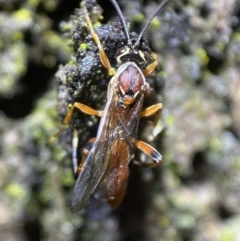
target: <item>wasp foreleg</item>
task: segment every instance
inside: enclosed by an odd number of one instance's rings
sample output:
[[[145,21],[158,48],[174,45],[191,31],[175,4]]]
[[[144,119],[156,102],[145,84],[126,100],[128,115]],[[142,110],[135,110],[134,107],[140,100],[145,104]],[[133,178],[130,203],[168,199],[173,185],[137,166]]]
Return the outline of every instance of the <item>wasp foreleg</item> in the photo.
[[[89,16],[87,10],[85,6],[84,7],[85,17],[91,34],[93,39],[95,42],[99,50],[101,61],[103,65],[108,71],[110,75],[115,75],[116,72],[114,68],[112,68],[108,58],[103,48],[98,36],[94,30]]]
[[[153,72],[158,65],[158,58],[156,54],[154,53],[152,53],[152,58],[153,56],[154,61],[146,67],[143,71],[144,76],[146,76]]]

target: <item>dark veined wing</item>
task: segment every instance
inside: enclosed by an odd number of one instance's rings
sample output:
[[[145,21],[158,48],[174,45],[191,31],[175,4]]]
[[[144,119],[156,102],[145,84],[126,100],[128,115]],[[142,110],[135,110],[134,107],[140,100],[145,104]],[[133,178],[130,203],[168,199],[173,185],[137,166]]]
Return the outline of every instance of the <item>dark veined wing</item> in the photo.
[[[111,147],[116,140],[121,138],[127,140],[132,136],[135,138],[137,130],[140,113],[142,107],[143,99],[143,93],[140,94],[138,99],[134,102],[132,106],[125,109],[119,106],[118,105],[118,94],[114,89],[110,88],[108,100],[103,112],[100,123],[96,139],[83,165],[82,171],[79,174],[75,184],[70,210],[74,213],[85,207],[89,201],[90,196],[95,190],[105,173],[107,169],[110,160],[114,160],[113,154],[111,151]]]
[[[105,122],[108,121],[112,113],[111,108],[112,110],[113,96],[113,91],[110,90],[109,98],[103,112],[100,123],[98,131],[97,136],[90,151],[89,152],[87,157],[83,165],[82,170],[79,174],[74,187],[70,210],[74,213],[77,212],[86,206],[89,201],[89,196],[93,193],[95,189],[105,172],[108,164],[106,156],[107,154],[107,141],[108,143],[107,135],[107,131],[105,127]]]
[[[104,174],[106,170],[107,166],[106,158],[103,155],[103,153],[106,153],[104,145],[102,146],[97,145],[93,145],[93,146],[89,153],[88,157],[87,157],[83,166],[83,170],[79,173],[74,189],[73,194],[71,206],[71,211],[74,213],[85,207],[89,201],[89,197],[94,191],[99,182]]]
[[[122,201],[126,191],[128,181],[129,171],[129,162],[131,159],[131,149],[130,145],[126,141],[122,139],[117,139],[111,146],[111,152],[112,154],[104,177],[101,181],[97,187],[96,191],[94,193],[94,197],[101,200],[107,201],[112,208],[116,208]]]

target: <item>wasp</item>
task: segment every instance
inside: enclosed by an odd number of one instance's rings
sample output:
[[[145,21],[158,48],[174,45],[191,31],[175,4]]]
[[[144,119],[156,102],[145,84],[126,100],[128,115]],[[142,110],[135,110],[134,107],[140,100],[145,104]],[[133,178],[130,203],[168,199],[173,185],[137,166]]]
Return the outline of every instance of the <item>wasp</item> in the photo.
[[[68,112],[64,120],[63,125],[68,124],[75,108],[88,115],[94,115],[101,118],[96,137],[89,140],[84,148],[80,164],[74,163],[76,178],[70,209],[73,213],[77,212],[83,208],[88,204],[90,196],[94,193],[101,198],[105,198],[111,207],[115,208],[122,202],[127,188],[129,173],[129,165],[133,159],[133,154],[136,148],[140,150],[153,159],[153,162],[145,164],[150,167],[155,167],[161,164],[162,160],[161,154],[149,144],[137,139],[137,134],[140,117],[147,117],[157,113],[161,114],[162,104],[158,103],[142,110],[144,96],[149,87],[146,81],[146,76],[150,74],[157,67],[158,63],[156,54],[152,53],[153,62],[146,66],[146,60],[143,52],[139,48],[140,42],[143,34],[151,21],[169,0],[163,1],[152,16],[139,35],[137,39],[133,40],[130,38],[126,23],[119,7],[115,0],[110,0],[118,13],[127,40],[127,44],[119,49],[116,54],[116,59],[119,66],[117,70],[112,67],[100,41],[92,26],[91,21],[85,6],[83,8],[85,17],[90,33],[98,48],[101,61],[103,65],[112,77],[108,85],[107,100],[104,110],[99,111],[81,103],[75,102]]]

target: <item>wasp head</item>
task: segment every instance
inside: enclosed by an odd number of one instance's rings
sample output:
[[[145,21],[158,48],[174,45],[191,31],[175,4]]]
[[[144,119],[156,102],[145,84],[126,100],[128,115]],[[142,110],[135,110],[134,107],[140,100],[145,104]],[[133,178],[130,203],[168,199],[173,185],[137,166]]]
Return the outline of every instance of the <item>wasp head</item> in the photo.
[[[146,62],[146,60],[142,51],[137,49],[138,48],[133,48],[132,46],[128,47],[129,46],[124,46],[118,50],[116,54],[117,56],[117,61],[120,65],[121,64],[128,62],[132,62],[136,63],[139,67],[142,67]]]

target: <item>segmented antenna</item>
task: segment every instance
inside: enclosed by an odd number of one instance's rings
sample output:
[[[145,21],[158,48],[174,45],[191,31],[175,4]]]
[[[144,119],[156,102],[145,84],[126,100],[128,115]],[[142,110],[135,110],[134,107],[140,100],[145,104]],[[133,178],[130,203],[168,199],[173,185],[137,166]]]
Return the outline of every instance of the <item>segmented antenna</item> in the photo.
[[[139,35],[139,36],[136,42],[133,47],[134,48],[138,47],[143,34],[148,27],[151,22],[153,19],[161,10],[170,0],[165,0],[160,4],[156,10],[148,21]],[[128,41],[128,46],[132,46],[132,44],[127,27],[126,23],[123,16],[122,12],[116,0],[110,0],[114,6],[118,14],[124,30],[126,36]]]
[[[132,45],[129,34],[126,23],[121,10],[117,2],[115,1],[117,0],[110,0],[114,6],[118,14],[124,30],[126,37],[127,37],[128,45]]]
[[[143,34],[148,27],[151,22],[153,19],[161,10],[169,1],[172,1],[170,0],[166,0],[162,2],[158,7],[149,20],[146,24],[143,29],[139,35],[139,36],[134,46],[132,47],[134,48],[138,46],[142,37]]]

